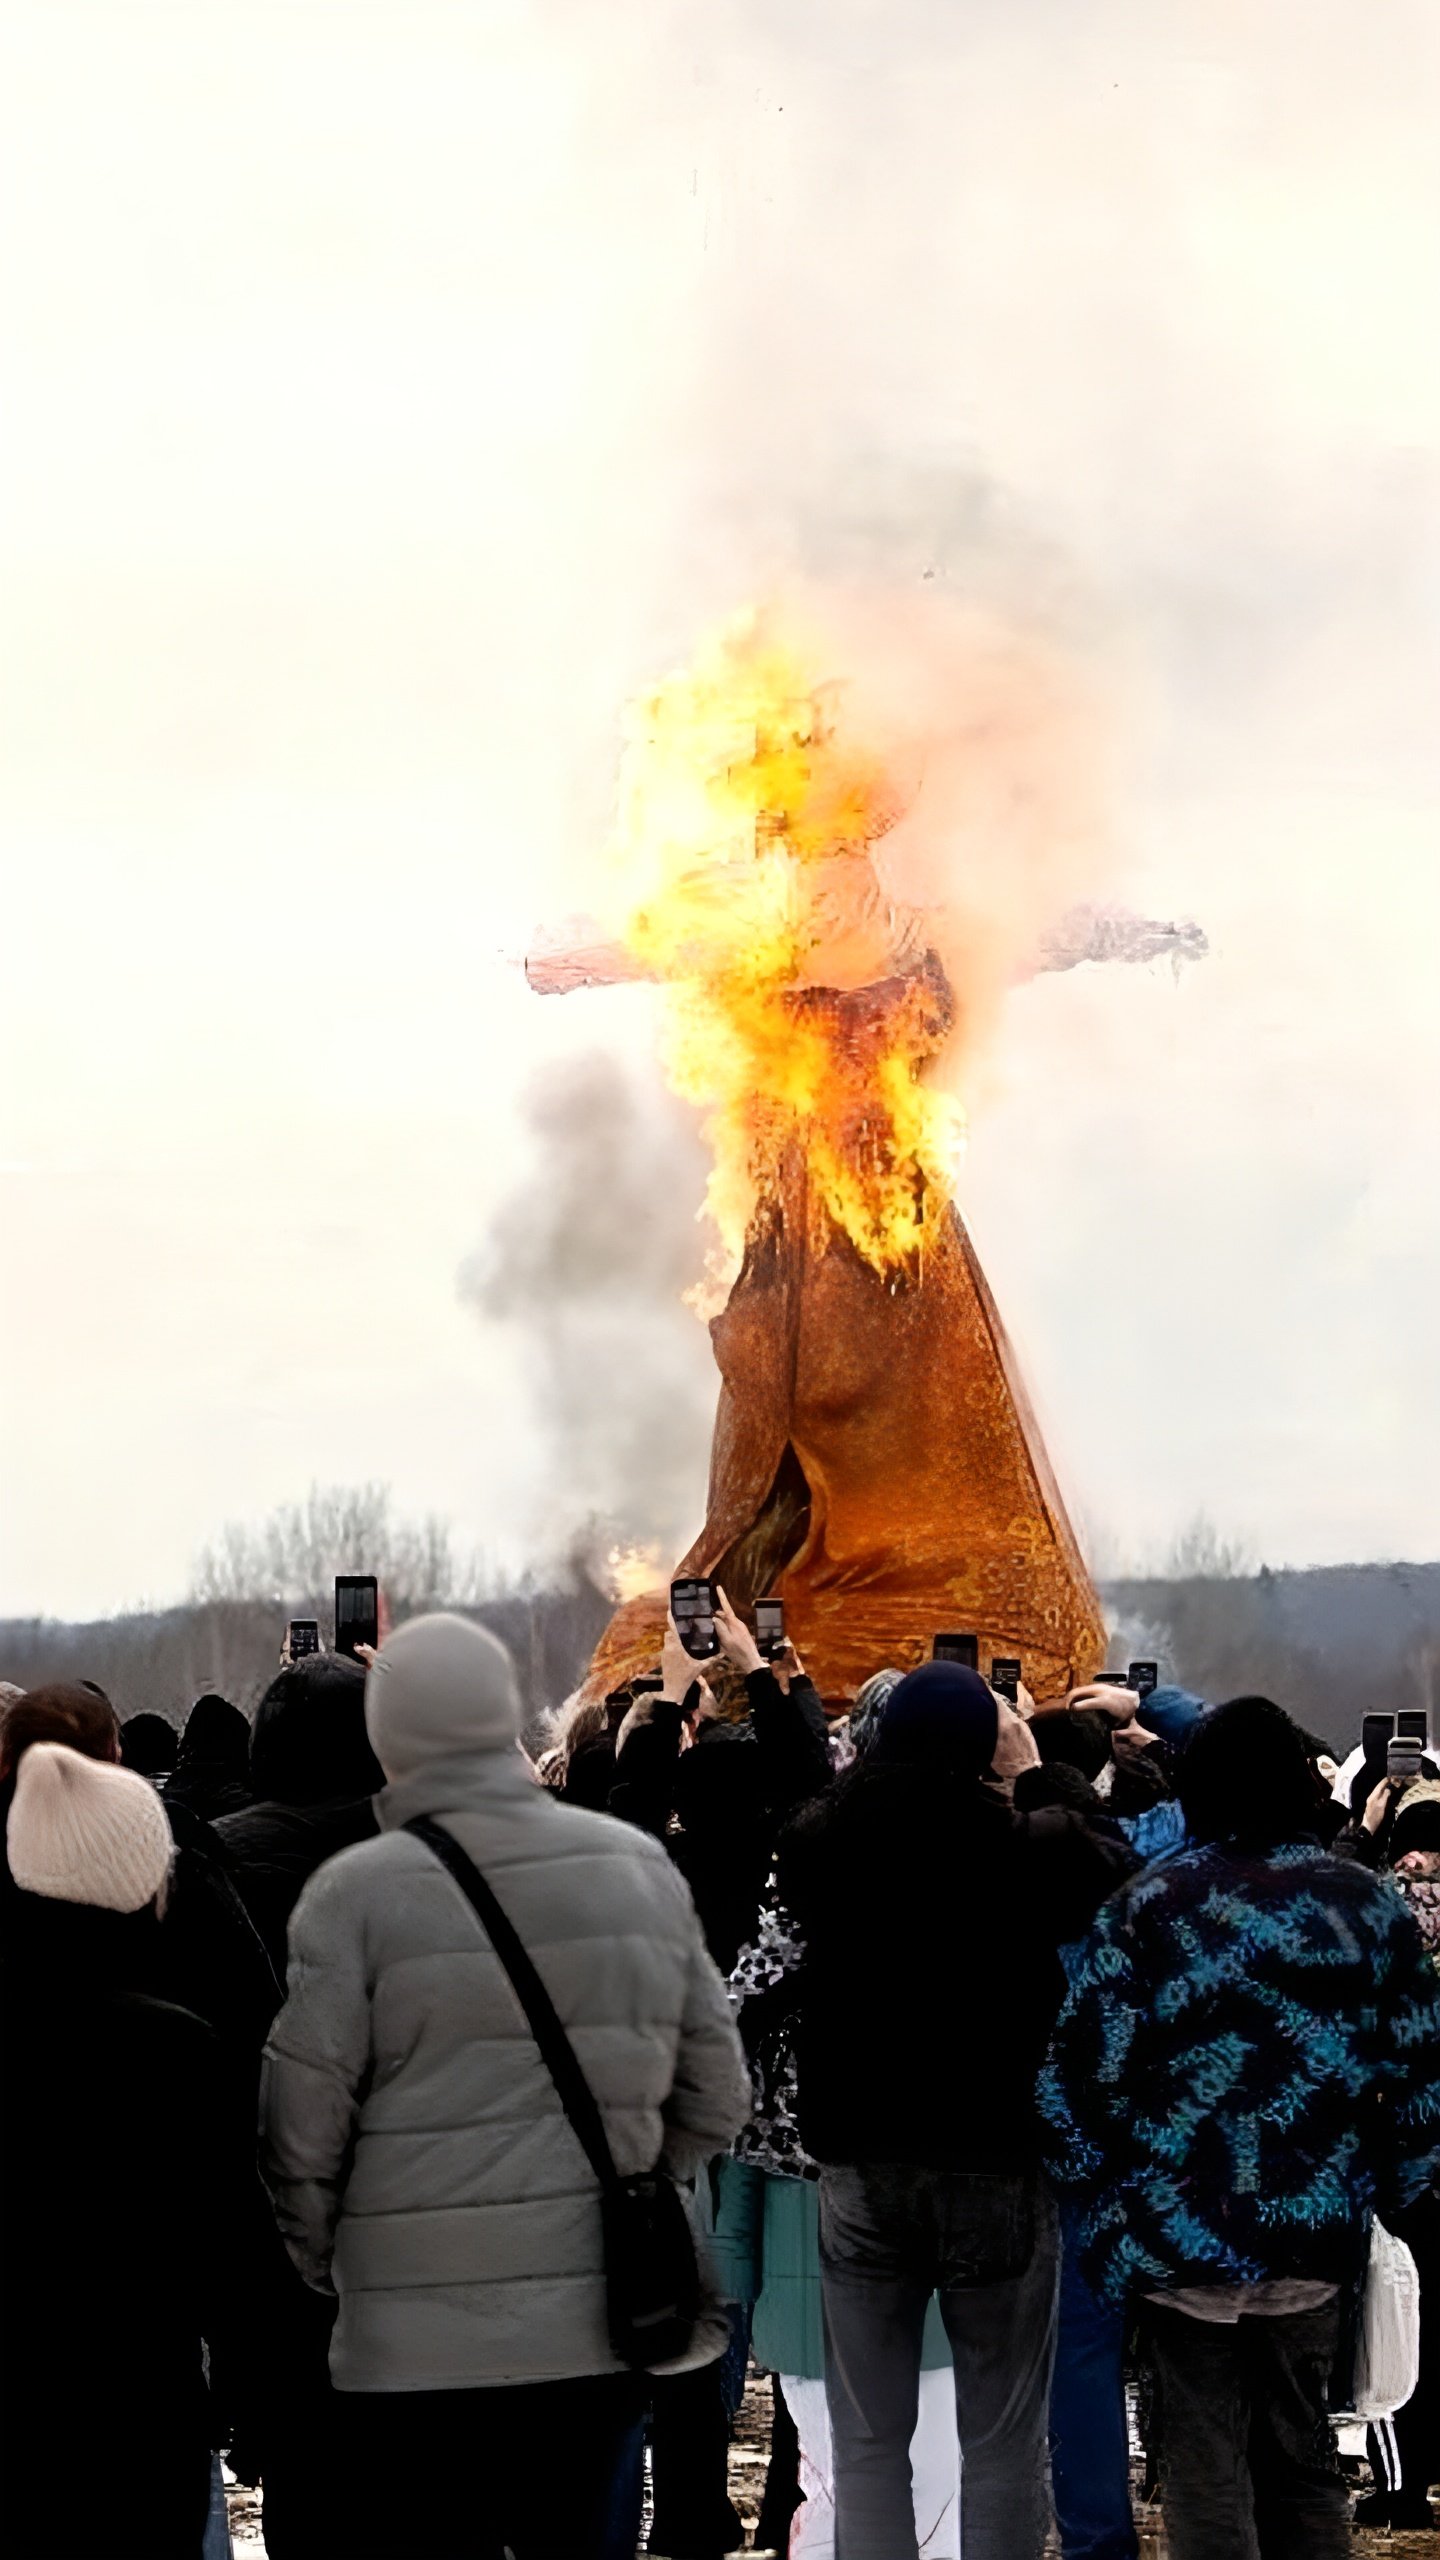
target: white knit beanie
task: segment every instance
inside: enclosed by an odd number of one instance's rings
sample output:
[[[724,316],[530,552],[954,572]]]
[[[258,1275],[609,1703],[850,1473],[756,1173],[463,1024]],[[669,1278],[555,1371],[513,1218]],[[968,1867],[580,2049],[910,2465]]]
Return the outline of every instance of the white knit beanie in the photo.
[[[407,1621],[391,1635],[370,1667],[364,1703],[370,1743],[388,1779],[396,1779],[436,1760],[513,1747],[523,1719],[512,1661],[504,1645],[481,1625],[453,1613],[438,1613]]]
[[[93,1760],[63,1744],[37,1740],[25,1749],[18,1766],[6,1834],[10,1870],[17,1886],[38,1896],[125,1913],[136,1912],[155,1900],[169,1875],[173,1839],[161,1799],[146,1779],[119,1766]]]

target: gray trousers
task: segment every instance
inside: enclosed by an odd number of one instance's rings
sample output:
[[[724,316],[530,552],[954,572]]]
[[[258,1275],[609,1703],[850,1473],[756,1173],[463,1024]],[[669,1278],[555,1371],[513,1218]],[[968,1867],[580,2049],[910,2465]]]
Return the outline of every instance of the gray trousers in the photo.
[[[953,2357],[961,2458],[961,2546],[965,2560],[1041,2560],[1048,2525],[1047,2410],[1054,2348],[1058,2263],[1056,2216],[1048,2191],[1028,2180],[876,2165],[824,2170],[820,2184],[820,2233],[827,2389],[834,2441],[837,2521],[836,2560],[918,2560],[908,2451],[917,2416],[923,2328],[929,2297],[937,2293]]]
[[[1147,2324],[1158,2388],[1162,2501],[1171,2560],[1343,2560],[1351,2549],[1348,2495],[1341,2477],[1327,2407],[1327,2389],[1338,2346],[1341,2311],[1336,2303],[1290,2317],[1246,2316],[1233,2325],[1210,2324],[1170,2307],[1147,2306]]]

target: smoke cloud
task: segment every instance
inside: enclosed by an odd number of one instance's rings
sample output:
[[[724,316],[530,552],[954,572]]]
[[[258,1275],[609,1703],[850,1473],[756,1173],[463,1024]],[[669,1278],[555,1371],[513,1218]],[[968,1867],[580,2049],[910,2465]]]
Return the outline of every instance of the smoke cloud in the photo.
[[[650,0],[155,10],[96,0],[84,11],[9,10],[0,104],[10,473],[27,500],[7,561],[9,727],[0,810],[6,901],[0,1394],[12,1464],[0,1482],[0,1557],[9,1607],[90,1612],[183,1588],[203,1523],[266,1513],[305,1482],[387,1480],[405,1514],[445,1513],[462,1545],[520,1565],[531,1508],[645,1497],[670,1464],[668,1439],[621,1463],[542,1422],[574,1475],[536,1497],[529,1373],[589,1397],[595,1367],[711,1390],[706,1336],[677,1300],[704,1243],[659,1187],[639,1204],[651,1274],[546,1302],[543,1325],[477,1320],[453,1276],[519,1178],[555,1156],[524,1115],[536,1070],[587,1041],[613,1052],[643,1128],[654,1027],[645,990],[538,1000],[499,955],[594,898],[623,706],[729,612],[787,582],[943,592],[1026,622],[1093,676],[1140,741],[1121,795],[1120,902],[1205,928],[1204,966],[1074,967],[1016,988],[968,1075],[963,1207],[1027,1369],[1066,1496],[1126,1554],[1154,1554],[1197,1509],[1244,1525],[1271,1564],[1434,1553],[1440,1203],[1427,1101],[1439,1090],[1435,528],[1440,521],[1440,65],[1433,0],[857,0],[658,7]]]
[[[524,1111],[530,1144],[529,1168],[500,1206],[484,1243],[461,1269],[460,1295],[478,1314],[517,1338],[547,1444],[542,1507],[533,1525],[533,1552],[547,1558],[587,1544],[599,1557],[613,1544],[654,1546],[663,1572],[700,1524],[716,1384],[707,1336],[682,1298],[701,1268],[702,1248],[698,1227],[708,1161],[687,1113],[604,1051],[544,1069],[530,1088]]]

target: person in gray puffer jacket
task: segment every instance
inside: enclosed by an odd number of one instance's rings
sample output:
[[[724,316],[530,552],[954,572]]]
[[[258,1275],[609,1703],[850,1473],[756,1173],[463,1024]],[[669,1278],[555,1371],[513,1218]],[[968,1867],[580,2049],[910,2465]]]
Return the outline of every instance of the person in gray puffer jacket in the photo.
[[[357,2552],[442,2560],[452,2552],[577,2560],[602,2553],[613,2486],[640,2418],[641,2389],[608,2344],[599,2190],[505,1973],[468,1902],[432,1851],[403,1826],[420,1814],[440,1820],[490,1882],[546,1984],[600,2107],[621,2174],[663,2166],[682,2181],[728,2144],[748,2115],[749,2080],[723,1985],[705,1950],[688,1890],[660,1844],[607,1816],[565,1806],[533,1782],[518,1748],[521,1708],[509,1655],[491,1634],[457,1615],[436,1615],[401,1625],[370,1664],[367,1729],[388,1783],[377,1802],[382,1836],[342,1851],[311,1878],[291,1918],[289,1992],[266,2047],[262,2109],[265,2172],[283,2235],[306,2281],[339,2297],[331,2364],[336,2389],[353,2403],[366,2479],[365,2514],[346,2520]]]

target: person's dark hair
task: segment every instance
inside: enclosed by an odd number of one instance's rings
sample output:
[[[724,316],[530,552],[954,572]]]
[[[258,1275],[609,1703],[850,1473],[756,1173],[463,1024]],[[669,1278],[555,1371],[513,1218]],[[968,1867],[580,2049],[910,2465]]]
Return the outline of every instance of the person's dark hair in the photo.
[[[1079,1709],[1054,1712],[1036,1716],[1030,1726],[1043,1766],[1065,1766],[1078,1772],[1091,1786],[1111,1757],[1110,1724],[1102,1710]]]
[[[198,1761],[228,1766],[243,1774],[247,1767],[250,1747],[250,1725],[241,1710],[216,1692],[202,1694],[190,1709],[180,1746],[178,1765],[182,1767]]]
[[[1103,1818],[1105,1807],[1090,1781],[1076,1764],[1060,1757],[1020,1771],[1015,1779],[1012,1799],[1016,1812],[1033,1812],[1054,1806],[1074,1811],[1090,1822]],[[1035,1730],[1044,1723],[1058,1721],[1055,1717],[1035,1719]]]
[[[1440,1797],[1433,1792],[1429,1783],[1422,1782],[1422,1786],[1401,1797],[1396,1808],[1388,1846],[1389,1864],[1413,1850],[1440,1851]]]
[[[88,1683],[50,1683],[12,1699],[0,1720],[0,1780],[11,1777],[25,1749],[35,1741],[63,1743],[89,1759],[114,1762],[119,1756],[121,1729],[114,1708],[104,1694]]]
[[[364,1719],[365,1673],[360,1665],[346,1656],[310,1655],[282,1670],[259,1703],[250,1740],[250,1782],[254,1798],[302,1806],[374,1795],[385,1785],[384,1775],[370,1745]]]
[[[157,1778],[169,1773],[175,1767],[178,1749],[178,1736],[175,1728],[166,1717],[151,1711],[142,1711],[124,1720],[120,1728],[120,1757],[123,1765],[141,1775]]]
[[[1279,1706],[1265,1697],[1245,1696],[1216,1707],[1192,1733],[1178,1767],[1176,1789],[1191,1837],[1201,1845],[1231,1839],[1255,1846],[1270,1846],[1316,1834],[1318,1807],[1312,1767],[1300,1731]]]

